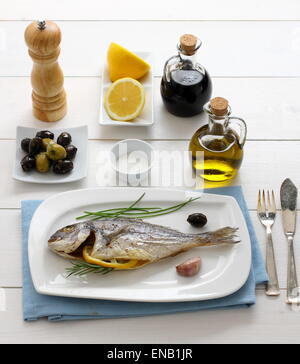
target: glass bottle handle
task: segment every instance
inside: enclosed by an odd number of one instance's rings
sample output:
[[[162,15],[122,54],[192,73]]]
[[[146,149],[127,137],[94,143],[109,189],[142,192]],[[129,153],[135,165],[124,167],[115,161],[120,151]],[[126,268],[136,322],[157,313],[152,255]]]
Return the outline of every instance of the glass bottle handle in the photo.
[[[171,81],[170,76],[170,65],[173,60],[175,61],[176,60],[180,59],[180,56],[176,55],[177,56],[174,56],[167,60],[164,67],[163,75],[163,79],[168,82],[170,82]]]
[[[242,118],[236,117],[229,117],[228,119],[230,125],[230,123],[238,125],[239,129],[240,129],[239,142],[241,146],[242,147],[243,147],[246,141],[247,133],[247,126],[245,122]]]

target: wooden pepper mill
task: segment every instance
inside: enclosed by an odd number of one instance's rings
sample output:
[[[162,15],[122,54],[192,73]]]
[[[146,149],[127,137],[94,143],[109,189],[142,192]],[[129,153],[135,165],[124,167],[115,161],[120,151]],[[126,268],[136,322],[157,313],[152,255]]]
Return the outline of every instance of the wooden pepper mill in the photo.
[[[64,82],[64,78],[63,73],[57,61],[60,51],[61,33],[60,29],[54,22],[48,21],[39,21],[31,23],[26,29],[25,34],[25,40],[29,50],[29,54],[34,63],[31,75],[31,81],[33,90],[32,95],[33,113],[36,118],[42,121],[49,122],[53,122],[62,119],[65,115],[67,110],[66,99],[66,94],[63,86]]]

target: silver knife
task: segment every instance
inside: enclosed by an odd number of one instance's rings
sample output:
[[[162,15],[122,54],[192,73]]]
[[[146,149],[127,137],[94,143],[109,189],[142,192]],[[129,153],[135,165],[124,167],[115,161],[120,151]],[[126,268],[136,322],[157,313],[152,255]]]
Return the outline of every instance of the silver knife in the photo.
[[[284,232],[287,238],[288,244],[288,269],[287,292],[287,303],[300,305],[300,291],[298,285],[294,251],[294,242],[293,244],[296,229],[297,201],[298,191],[296,187],[290,179],[286,179],[281,187],[281,197],[282,217]]]

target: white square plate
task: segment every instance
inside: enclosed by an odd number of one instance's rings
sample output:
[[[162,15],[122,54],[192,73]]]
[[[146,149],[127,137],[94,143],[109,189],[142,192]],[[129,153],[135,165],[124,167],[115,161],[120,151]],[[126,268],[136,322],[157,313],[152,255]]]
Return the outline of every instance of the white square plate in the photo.
[[[112,83],[110,79],[107,64],[104,68],[102,76],[101,96],[100,105],[101,103],[100,110],[99,121],[100,125],[107,126],[151,126],[154,122],[153,99],[153,66],[152,57],[151,53],[147,52],[136,52],[134,53],[151,65],[151,68],[148,74],[143,78],[139,80],[143,85],[145,89],[146,95],[146,100],[144,109],[141,115],[133,121],[125,122],[112,120],[107,113],[104,106],[104,98],[106,93],[108,89]]]
[[[55,184],[72,182],[80,180],[86,177],[87,173],[87,152],[88,130],[88,126],[83,126],[71,128],[57,129],[49,128],[46,124],[44,129],[40,129],[17,126],[16,147],[16,155],[15,164],[13,172],[13,178],[17,180],[29,183],[50,184]],[[22,159],[26,154],[21,148],[21,143],[22,139],[35,137],[36,133],[41,130],[48,130],[54,133],[56,139],[63,132],[68,132],[72,137],[72,144],[76,146],[78,149],[76,157],[73,162],[74,164],[74,169],[69,174],[63,175],[58,175],[50,171],[44,174],[34,171],[27,173],[22,170],[20,163]]]
[[[29,235],[29,258],[31,273],[35,288],[40,294],[71,297],[126,301],[160,302],[197,301],[220,298],[234,293],[244,285],[249,275],[251,264],[251,244],[246,224],[242,213],[235,199],[231,197],[196,193],[174,190],[123,188],[99,188],[66,192],[52,197],[42,203],[35,213],[31,223]],[[141,196],[142,192],[147,192],[141,205],[150,206],[168,207],[177,203],[185,201],[190,197],[201,196],[199,200],[188,205],[183,209],[171,214],[149,219],[147,221],[171,227],[186,233],[199,233],[218,229],[226,226],[239,227],[238,233],[241,243],[231,246],[208,247],[196,248],[189,251],[134,271],[116,271],[104,276],[91,274],[83,277],[72,277],[66,278],[66,268],[71,266],[70,261],[66,260],[55,254],[48,249],[47,242],[51,235],[60,228],[76,222],[75,218],[81,215],[83,211],[88,210],[96,211],[102,209],[127,206]],[[185,278],[178,275],[175,266],[194,256],[201,256],[203,264],[200,274],[191,278]],[[186,221],[188,215],[199,211],[207,215],[208,223],[205,229],[197,229],[190,226]]]

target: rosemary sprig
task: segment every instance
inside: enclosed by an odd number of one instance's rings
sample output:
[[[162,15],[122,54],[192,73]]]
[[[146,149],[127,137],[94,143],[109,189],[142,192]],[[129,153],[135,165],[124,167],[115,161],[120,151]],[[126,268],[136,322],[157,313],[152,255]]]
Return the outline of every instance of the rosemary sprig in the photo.
[[[105,275],[109,273],[115,269],[111,268],[103,267],[100,266],[91,264],[84,261],[78,261],[74,262],[70,262],[72,263],[72,267],[68,268],[66,268],[67,274],[68,272],[67,279],[71,276],[78,276],[80,277],[84,275],[92,273]]]

